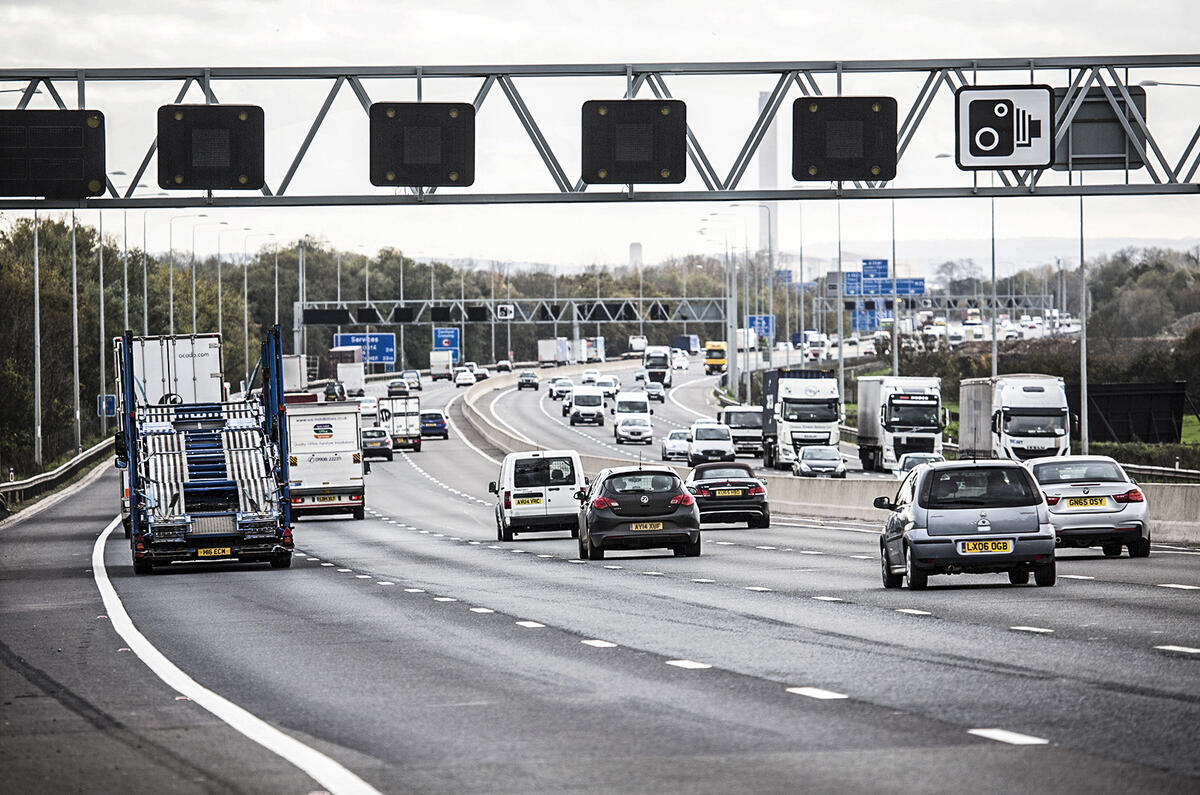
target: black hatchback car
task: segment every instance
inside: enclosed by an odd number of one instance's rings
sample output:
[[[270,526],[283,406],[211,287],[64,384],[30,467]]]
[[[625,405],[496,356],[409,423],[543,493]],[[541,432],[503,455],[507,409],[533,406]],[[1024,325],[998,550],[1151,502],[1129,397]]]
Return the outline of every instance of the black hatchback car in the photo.
[[[766,489],[762,481],[756,478],[748,463],[719,463],[715,462],[697,465],[688,475],[684,484],[696,499],[702,521],[723,523],[746,521],[749,528],[766,528],[770,526],[770,513]]]
[[[672,469],[665,467],[624,467],[602,470],[588,489],[577,491],[576,497],[581,503],[579,518],[579,557],[592,560],[603,560],[606,550],[668,548],[677,556],[699,557],[701,551],[700,516],[695,499]]]

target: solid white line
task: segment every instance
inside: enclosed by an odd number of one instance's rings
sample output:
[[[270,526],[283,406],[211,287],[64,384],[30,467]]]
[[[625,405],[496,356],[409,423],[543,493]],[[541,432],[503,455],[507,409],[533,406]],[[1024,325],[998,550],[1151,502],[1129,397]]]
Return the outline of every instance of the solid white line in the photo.
[[[546,626],[544,624],[534,621],[525,620],[514,622],[519,626],[526,628],[543,628]]]
[[[460,398],[463,394],[458,394],[444,405],[443,410],[448,428],[455,433],[457,438],[464,443],[467,447],[486,460],[497,466],[502,462],[485,453],[462,434],[450,417],[450,408],[452,404]]]
[[[594,639],[586,639],[581,641],[582,644],[597,648],[612,648],[617,647],[618,644],[602,640]]]
[[[702,669],[708,669],[712,667],[711,665],[689,660],[668,660],[666,664],[682,668],[695,670]]]
[[[1079,580],[1094,580],[1095,578],[1091,576],[1081,575],[1063,574],[1059,574],[1058,577],[1061,578]]]
[[[302,743],[221,696],[203,687],[163,655],[133,624],[107,574],[104,559],[105,542],[114,528],[120,526],[121,520],[118,515],[96,539],[92,553],[93,575],[112,627],[144,664],[167,685],[209,712],[236,731],[299,768],[332,793],[378,793],[374,788],[330,757]]]
[[[793,687],[786,688],[786,692],[811,698],[822,700],[830,700],[847,699],[848,695],[813,687]]]
[[[984,729],[968,729],[968,734],[1004,743],[1016,745],[1043,745],[1048,744],[1049,740],[1006,730],[997,728],[988,728]]]
[[[496,410],[496,402],[502,397],[517,392],[516,387],[496,393],[488,405],[488,409],[492,418],[515,436],[529,444],[536,446],[535,442],[527,437],[502,419]]]
[[[812,599],[815,600],[829,602],[840,602],[844,600],[837,597],[827,596],[813,596]]]
[[[1166,583],[1164,584],[1158,584],[1158,587],[1183,590],[1200,590],[1200,586],[1172,583]]]
[[[1010,630],[1044,634],[1051,634],[1055,631],[1053,629],[1029,626],[1018,625],[1016,626],[1010,626]]]
[[[769,592],[773,590],[767,587],[757,586],[749,586],[744,588],[745,590],[757,592]]]
[[[1153,647],[1160,650],[1192,654],[1200,654],[1200,648],[1196,648],[1172,645],[1162,645]]]
[[[707,419],[710,418],[709,414],[703,413],[684,405],[677,399],[676,395],[677,389],[694,384],[702,383],[703,378],[698,378],[683,384],[679,387],[668,390],[668,398],[677,406],[685,411],[698,417]],[[711,390],[711,383],[708,385]]]

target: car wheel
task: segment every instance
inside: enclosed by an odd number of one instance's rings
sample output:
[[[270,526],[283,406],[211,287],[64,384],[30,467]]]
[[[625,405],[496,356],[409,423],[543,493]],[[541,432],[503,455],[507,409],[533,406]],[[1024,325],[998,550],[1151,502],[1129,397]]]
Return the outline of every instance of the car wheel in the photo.
[[[668,460],[668,456],[666,455],[665,451],[660,451],[661,459],[662,461],[666,461]]]
[[[510,525],[506,527],[502,526],[501,529],[501,536],[500,541],[509,542],[513,541],[514,532],[512,526]]]
[[[928,581],[928,574],[926,571],[916,568],[912,557],[911,548],[906,546],[905,553],[905,578],[907,585],[910,590],[923,590],[927,587]]]
[[[1119,557],[1122,553],[1123,546],[1117,542],[1112,544],[1103,544],[1102,549],[1103,553],[1106,558],[1114,558]]]
[[[496,533],[496,537],[498,541],[503,540],[501,520],[498,511],[495,514]]]
[[[599,427],[603,427],[604,425],[604,420],[602,417],[598,420],[597,425]]]
[[[1128,545],[1129,556],[1132,558],[1147,558],[1150,554],[1150,547],[1151,543],[1149,538],[1140,538]]]
[[[682,545],[684,550],[684,556],[689,557],[698,557],[701,553],[701,541],[698,536],[695,542],[689,542]]]
[[[292,554],[290,551],[273,555],[269,560],[270,566],[277,569],[283,569],[290,568],[292,560]]]
[[[1054,586],[1056,581],[1056,564],[1053,558],[1047,563],[1034,571],[1034,579],[1038,587],[1047,587]]]
[[[605,550],[602,548],[595,545],[589,537],[586,550],[587,554],[587,559],[592,560],[603,560],[605,555]]]
[[[581,536],[578,536],[578,558],[582,560],[587,560],[588,558],[587,547],[585,541]]]
[[[574,417],[571,417],[569,421],[569,425],[571,426],[575,426],[576,425],[576,421]]]
[[[760,529],[766,529],[770,527],[770,515],[769,509],[764,511],[762,516],[750,522],[749,527]]]
[[[892,573],[887,557],[885,546],[881,543],[880,548],[881,570],[883,587],[886,589],[897,589],[901,587],[903,576]]]
[[[623,443],[621,438],[614,436],[614,438],[615,444],[619,445]]]
[[[1013,569],[1008,572],[1008,577],[1011,584],[1016,585],[1024,585],[1028,583],[1030,578],[1030,572],[1026,569]]]

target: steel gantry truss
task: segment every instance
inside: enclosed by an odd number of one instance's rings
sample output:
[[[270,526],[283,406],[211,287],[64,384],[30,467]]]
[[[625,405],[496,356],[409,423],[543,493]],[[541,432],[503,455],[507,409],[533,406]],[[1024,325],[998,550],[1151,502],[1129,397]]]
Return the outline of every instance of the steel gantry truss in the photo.
[[[1200,192],[1200,103],[1183,101],[1170,122],[1194,131],[1171,157],[1148,118],[1162,119],[1163,113],[1140,114],[1130,95],[1131,70],[1142,76],[1167,75],[1167,84],[1200,76],[1200,54],[1184,55],[853,61],[462,66],[42,69],[1,69],[0,82],[24,82],[16,107],[24,110],[41,87],[58,108],[67,109],[60,87],[74,84],[77,108],[84,108],[89,84],[178,84],[174,102],[184,102],[195,85],[206,104],[218,104],[217,90],[237,86],[240,102],[252,102],[254,86],[267,98],[277,81],[305,81],[330,87],[287,169],[257,193],[181,191],[162,198],[154,188],[138,189],[158,146],[152,130],[146,131],[151,141],[139,164],[125,169],[134,175],[123,195],[109,180],[105,196],[82,200],[2,199],[0,209],[201,207],[626,202],[631,201],[751,201],[859,198],[934,198],[964,196],[1193,194]],[[856,94],[889,94],[901,77],[914,94],[898,130],[897,158],[902,163],[935,102],[951,102],[954,90],[964,86],[1028,81],[1066,87],[1056,118],[1056,146],[1067,137],[1088,93],[1099,88],[1116,115],[1131,146],[1145,164],[1144,170],[1091,172],[1086,183],[1050,169],[999,172],[1000,186],[983,187],[974,176],[958,173],[955,184],[922,184],[919,176],[910,180],[901,166],[897,182],[840,183],[772,190],[742,188],[742,181],[766,133],[791,93],[800,96],[842,95],[844,78],[852,76]],[[419,102],[426,80],[479,80],[472,102],[478,112],[496,92],[507,100],[554,184],[554,191],[476,192],[469,188],[438,192],[435,188],[354,192],[368,183],[367,173],[339,193],[296,195],[288,193],[339,93],[349,90],[366,113],[373,100],[367,87],[395,80],[412,81]],[[700,132],[688,125],[687,157],[704,188],[636,190],[631,186],[597,188],[571,176],[519,90],[517,81],[607,78],[600,95],[609,94],[612,77],[625,79],[624,97],[674,98],[667,78],[677,85],[689,79],[763,76],[737,107],[757,108],[757,90],[773,78],[774,85],[760,111],[747,114],[748,131],[732,162],[722,169],[701,143]],[[277,118],[268,127],[268,152],[280,145]],[[368,141],[365,123],[360,136],[346,146],[364,147]],[[578,119],[578,107],[561,107],[556,112]],[[171,93],[147,97],[155,105],[171,99]],[[725,103],[722,116],[733,124],[736,116]]]
[[[354,325],[386,325],[442,323],[450,326],[465,323],[615,323],[723,323],[726,315],[727,298],[705,298],[631,297],[627,298],[501,299],[476,299],[315,301],[295,302],[296,325],[339,325],[335,323],[315,323],[302,321],[304,310],[346,309],[351,313]],[[514,307],[512,318],[499,318],[496,308],[505,305]],[[484,308],[486,316],[474,320],[468,317],[468,309]],[[433,320],[434,308],[449,311],[449,319]],[[400,319],[396,312],[401,309],[412,310],[412,320]]]

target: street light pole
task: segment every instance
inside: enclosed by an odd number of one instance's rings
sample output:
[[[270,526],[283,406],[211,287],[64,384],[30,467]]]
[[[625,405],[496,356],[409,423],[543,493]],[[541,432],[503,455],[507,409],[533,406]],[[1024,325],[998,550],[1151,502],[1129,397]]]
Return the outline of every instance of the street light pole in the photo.
[[[72,305],[72,340],[73,386],[74,436],[76,453],[81,452],[82,448],[81,429],[80,383],[79,368],[79,335],[78,312],[78,289],[75,210],[71,211],[71,239]]]
[[[99,298],[99,347],[100,395],[106,394],[106,385],[107,381],[106,370],[105,343],[105,300],[104,290],[103,235],[103,214],[101,209],[98,213],[98,276]],[[100,412],[101,428],[101,436],[107,436],[107,418],[104,412]]]
[[[991,286],[992,290],[991,325],[991,374],[993,378],[997,376],[998,368],[998,346],[996,321],[998,308],[997,304],[995,238],[995,197],[991,195],[990,200],[991,228]],[[994,188],[994,171],[990,172],[992,179],[992,185]]]
[[[892,260],[891,264],[893,289],[892,296],[892,376],[898,376],[898,361],[899,333],[898,329],[899,321],[898,289],[897,285],[898,273],[898,264],[896,258],[895,212],[895,200],[891,199],[891,224]]]
[[[34,399],[35,408],[34,417],[35,432],[34,459],[36,464],[40,467],[43,459],[42,440],[42,405],[41,382],[41,345],[40,322],[40,275],[38,227],[39,221],[38,211],[34,209],[34,255],[33,259],[34,297]]]
[[[195,233],[197,228],[204,226],[212,226],[227,225],[227,222],[223,221],[209,224],[197,224],[192,227],[191,277],[191,299],[192,321],[192,334],[197,333],[197,304],[196,281],[195,248]],[[219,261],[219,234],[218,236],[218,263]],[[221,331],[219,323],[218,333]]]
[[[1083,194],[1079,195],[1079,246],[1080,268],[1080,391],[1080,424],[1081,454],[1089,455],[1088,376],[1087,339],[1088,294],[1084,242],[1084,211]]]

